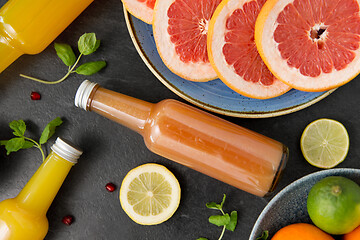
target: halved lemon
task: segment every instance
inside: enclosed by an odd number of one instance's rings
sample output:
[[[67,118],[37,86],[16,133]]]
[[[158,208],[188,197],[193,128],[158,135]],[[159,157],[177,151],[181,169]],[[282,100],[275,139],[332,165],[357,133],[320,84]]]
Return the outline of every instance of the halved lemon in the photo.
[[[169,219],[177,209],[179,205],[181,192],[179,183],[175,176],[166,168],[164,166],[157,164],[150,163],[142,165],[131,170],[125,177],[122,183],[119,197],[122,208],[131,219],[137,223],[143,225],[154,225],[159,224]]]
[[[349,137],[346,128],[339,122],[335,120],[329,119],[318,119],[307,126],[302,134],[300,143],[302,152],[306,160],[311,164],[317,167],[322,168],[331,168],[337,165],[342,162],[345,158],[348,152],[349,146]]]

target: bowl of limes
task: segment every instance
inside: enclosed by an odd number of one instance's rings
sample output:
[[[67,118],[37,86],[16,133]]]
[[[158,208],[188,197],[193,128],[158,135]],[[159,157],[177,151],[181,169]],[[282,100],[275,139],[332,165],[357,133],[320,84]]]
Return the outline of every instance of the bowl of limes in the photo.
[[[286,187],[275,196],[266,206],[258,218],[252,230],[249,240],[265,239],[280,240],[290,239],[295,240],[331,240],[335,239],[352,240],[360,240],[360,198],[360,169],[344,168],[336,168],[334,169],[319,171],[308,175],[297,180]]]

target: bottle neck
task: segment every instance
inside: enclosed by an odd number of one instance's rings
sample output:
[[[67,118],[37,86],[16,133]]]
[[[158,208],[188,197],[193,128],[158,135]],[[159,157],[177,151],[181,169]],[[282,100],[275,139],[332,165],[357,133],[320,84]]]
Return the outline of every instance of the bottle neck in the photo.
[[[150,116],[151,110],[154,104],[144,101],[119,93],[96,86],[90,95],[87,105],[87,110],[95,112],[109,119],[114,121],[135,131],[143,135],[144,128],[147,120]]]
[[[74,164],[66,160],[58,155],[52,151],[38,169],[16,198],[17,201],[20,207],[26,210],[31,212],[36,215],[45,215],[64,181],[69,172],[71,168]]]

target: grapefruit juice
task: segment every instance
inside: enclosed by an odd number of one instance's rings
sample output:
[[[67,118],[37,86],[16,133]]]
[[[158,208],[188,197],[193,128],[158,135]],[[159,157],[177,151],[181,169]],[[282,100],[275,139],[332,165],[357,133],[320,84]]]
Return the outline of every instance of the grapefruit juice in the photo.
[[[144,138],[146,146],[155,153],[248,192],[259,196],[263,196],[273,190],[279,176],[287,161],[288,148],[279,142],[229,122],[198,109],[174,100],[164,100],[156,104],[150,103],[102,88],[87,81],[80,86],[75,99],[76,105],[97,113],[132,129],[141,134]],[[86,84],[92,89],[86,95]]]
[[[16,59],[23,54],[36,54],[41,52],[94,0],[9,0],[0,10],[0,73]]]

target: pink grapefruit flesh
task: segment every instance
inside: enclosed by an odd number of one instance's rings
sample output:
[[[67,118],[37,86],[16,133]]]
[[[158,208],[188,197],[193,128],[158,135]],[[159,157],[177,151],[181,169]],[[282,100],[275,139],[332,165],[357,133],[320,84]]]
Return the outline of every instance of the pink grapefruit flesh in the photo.
[[[208,25],[211,17],[217,6],[222,0],[162,0],[156,2],[155,9],[154,22],[153,26],[155,42],[159,53],[166,66],[174,73],[185,79],[193,81],[208,81],[217,78],[216,72],[212,68],[208,58],[207,47],[207,39]]]
[[[359,48],[360,40],[360,23],[359,0],[269,0],[261,12],[256,25],[256,42],[261,55],[271,71],[281,80],[299,90],[312,91],[322,91],[343,85],[355,77],[360,72],[360,52]]]
[[[152,24],[153,16],[153,11],[156,0],[122,0],[123,3],[127,11],[131,13],[134,16],[149,24]]]
[[[218,7],[210,23],[208,39],[208,45],[210,60],[220,79],[233,90],[243,95],[254,98],[265,99],[278,96],[290,90],[290,87],[277,79],[268,69],[262,60],[257,50],[254,39],[254,31],[256,19],[265,0],[224,0]]]

